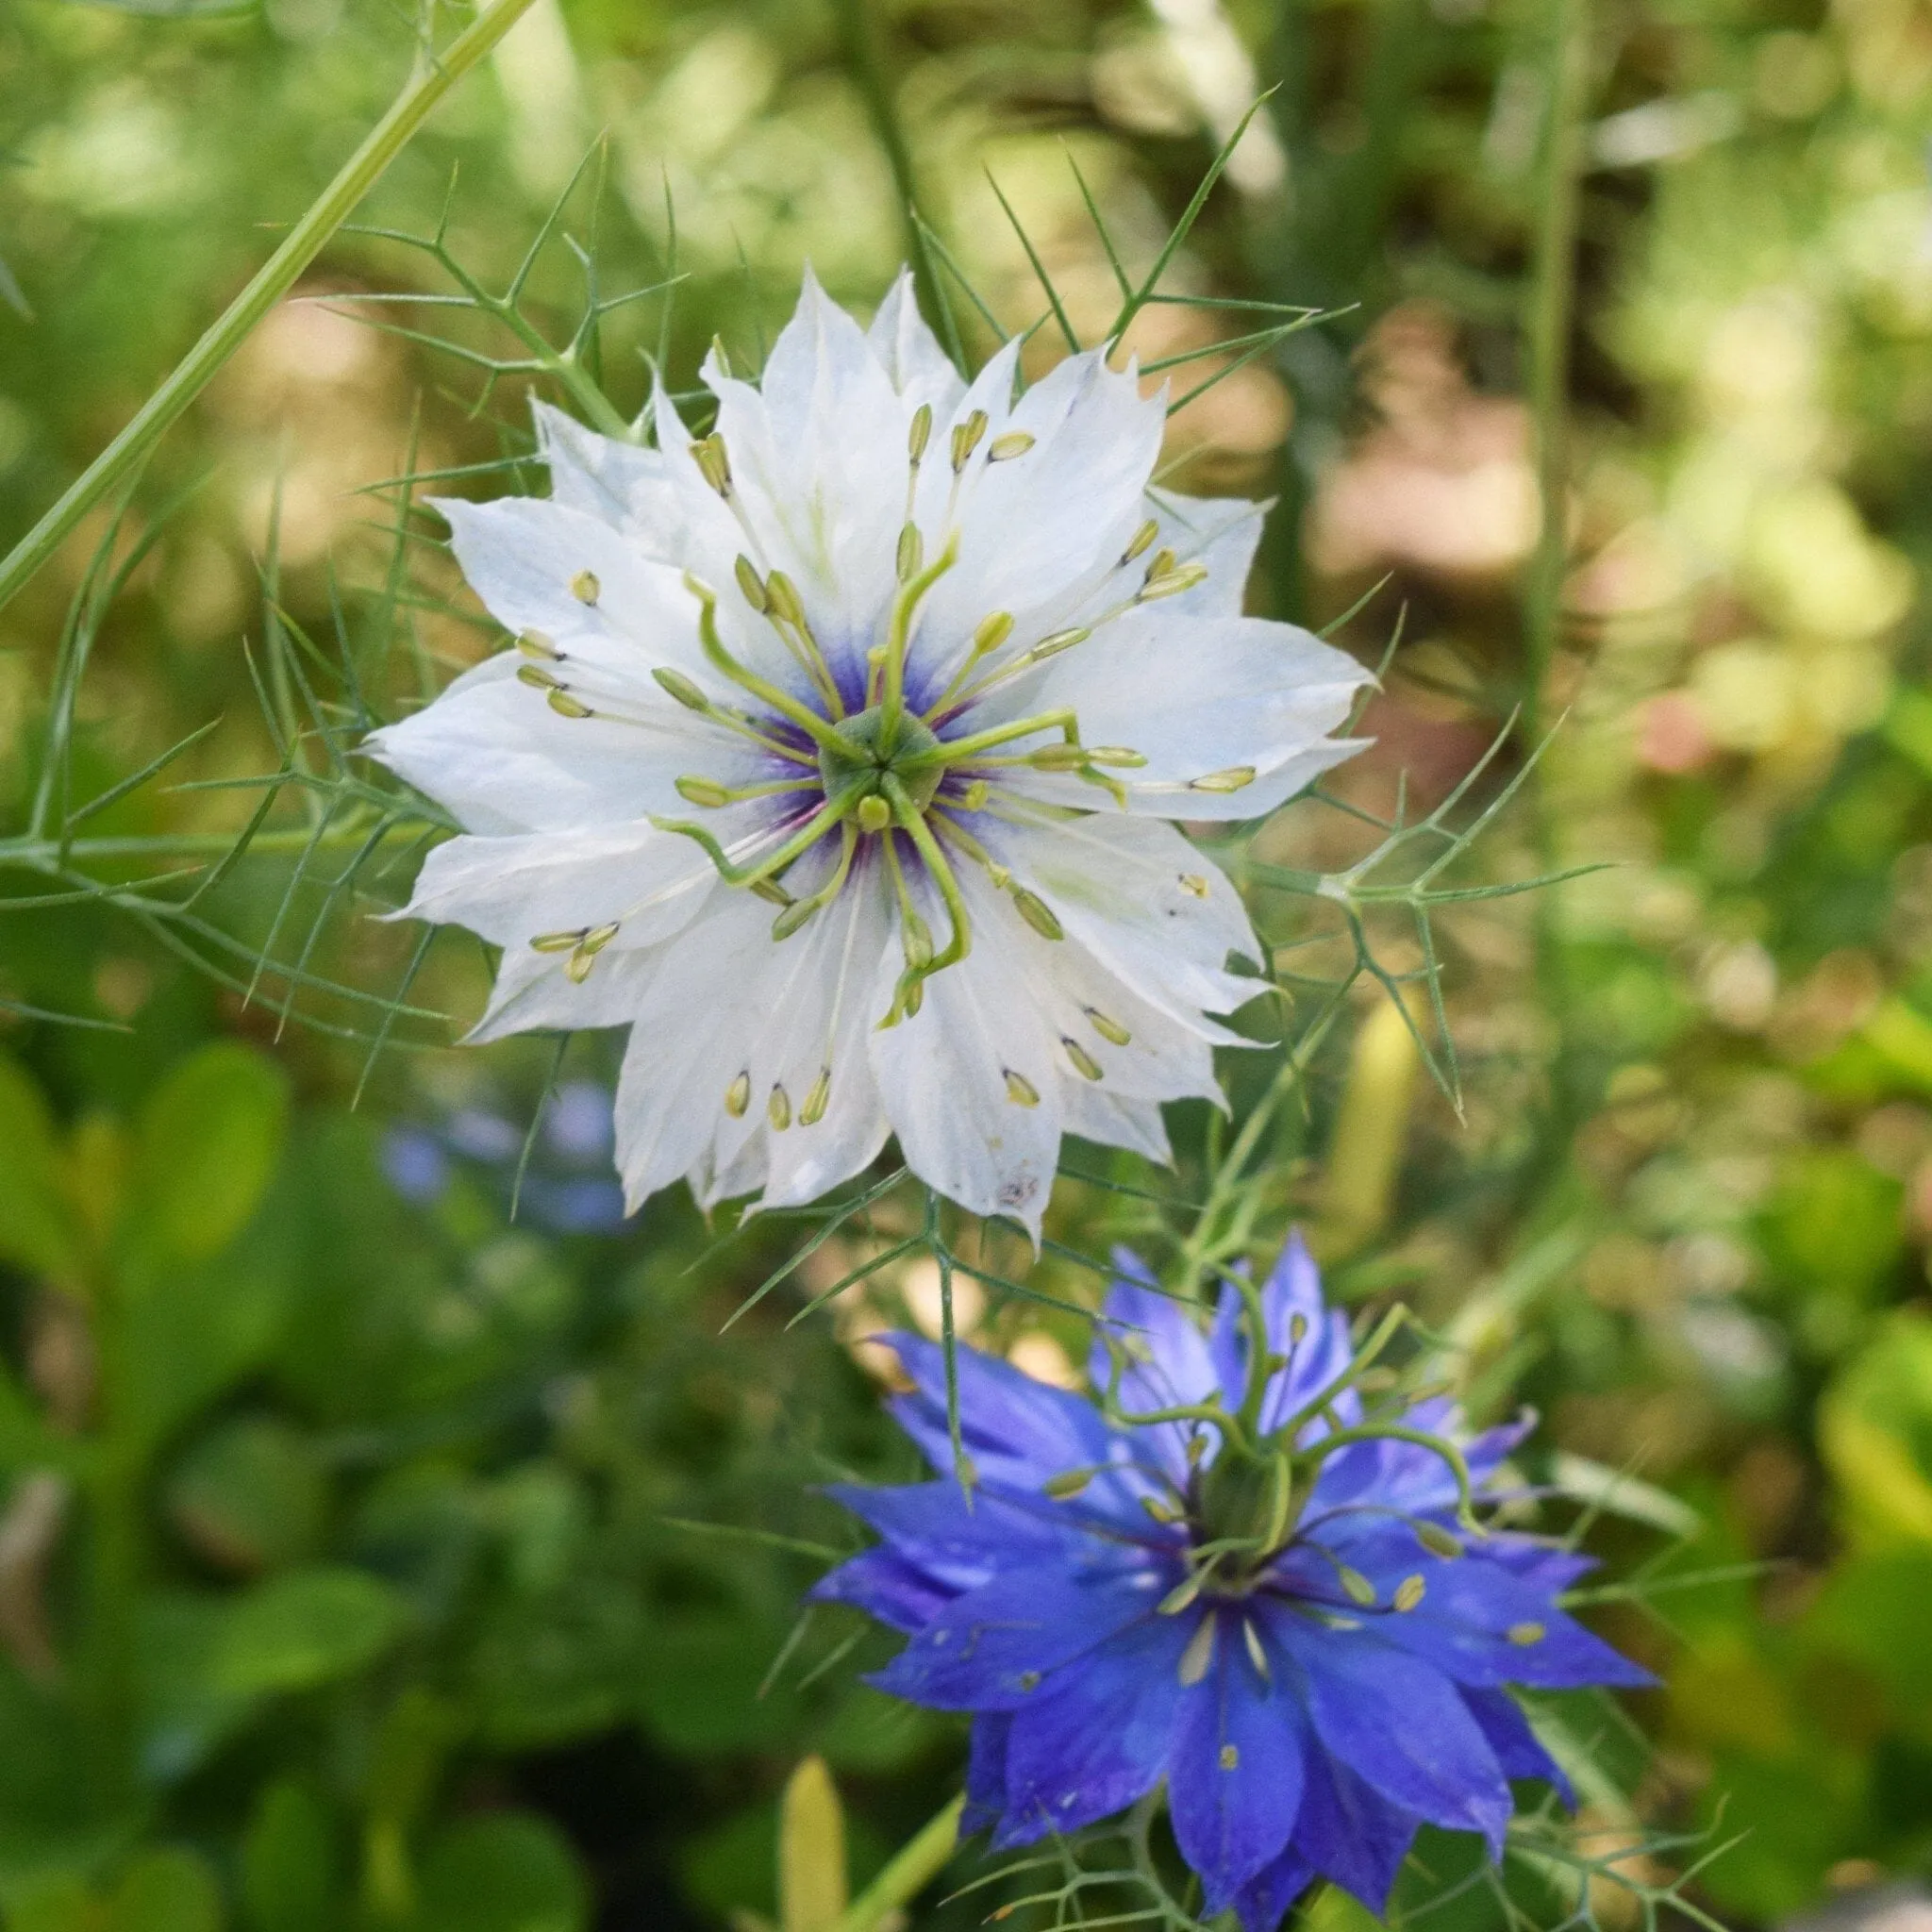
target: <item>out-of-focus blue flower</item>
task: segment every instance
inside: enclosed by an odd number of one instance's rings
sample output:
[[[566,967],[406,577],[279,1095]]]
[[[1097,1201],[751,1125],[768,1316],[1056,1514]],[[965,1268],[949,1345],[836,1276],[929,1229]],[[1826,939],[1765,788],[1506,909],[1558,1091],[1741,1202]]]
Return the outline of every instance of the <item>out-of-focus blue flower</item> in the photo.
[[[477,1177],[507,1203],[516,1191],[518,1218],[559,1233],[614,1234],[626,1222],[622,1187],[607,1166],[613,1135],[611,1093],[592,1080],[565,1083],[548,1104],[527,1163],[523,1160],[525,1131],[504,1114],[477,1105],[456,1108],[438,1126],[400,1125],[385,1136],[382,1158],[390,1182],[406,1200],[424,1206],[441,1198],[458,1165]],[[516,1186],[519,1165],[524,1167],[520,1191]]]
[[[441,1141],[433,1134],[417,1127],[398,1127],[385,1137],[381,1156],[384,1171],[391,1185],[404,1199],[421,1206],[441,1197],[449,1181],[449,1158]]]
[[[1516,1777],[1569,1789],[1507,1687],[1641,1686],[1652,1680],[1557,1607],[1589,1560],[1527,1535],[1481,1526],[1474,1513],[1527,1424],[1465,1437],[1450,1402],[1365,1395],[1374,1347],[1355,1351],[1342,1315],[1324,1307],[1314,1263],[1294,1238],[1263,1290],[1228,1288],[1207,1333],[1124,1252],[1091,1369],[1099,1404],[1036,1383],[1002,1361],[961,1348],[958,1362],[959,1416],[977,1487],[970,1499],[951,1472],[941,1350],[914,1336],[893,1341],[915,1386],[895,1412],[942,1479],[903,1488],[834,1490],[883,1540],[822,1580],[817,1596],[861,1606],[911,1640],[875,1683],[917,1704],[974,1713],[967,1816],[1004,1848],[1090,1824],[1132,1805],[1163,1780],[1177,1847],[1205,1883],[1204,1917],[1235,1907],[1247,1932],[1271,1932],[1311,1880],[1327,1877],[1379,1912],[1421,1824],[1476,1832],[1499,1857]]]

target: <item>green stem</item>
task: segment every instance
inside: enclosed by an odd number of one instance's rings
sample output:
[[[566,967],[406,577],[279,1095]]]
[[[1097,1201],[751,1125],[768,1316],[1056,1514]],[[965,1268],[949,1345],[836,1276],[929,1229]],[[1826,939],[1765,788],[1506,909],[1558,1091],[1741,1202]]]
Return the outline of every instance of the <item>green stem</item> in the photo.
[[[1536,430],[1541,526],[1528,578],[1525,601],[1525,697],[1522,717],[1532,742],[1543,736],[1542,699],[1558,636],[1567,546],[1568,395],[1589,34],[1588,0],[1549,0],[1551,40],[1546,131],[1525,331],[1528,345],[1530,400]]]
[[[917,175],[865,0],[833,0],[832,12],[842,58],[891,173],[898,201],[904,244],[920,288],[923,307],[936,319],[942,311],[937,277],[922,229]]]
[[[963,1796],[955,1798],[928,1822],[914,1838],[894,1856],[880,1874],[838,1920],[830,1932],[875,1932],[891,1915],[908,1904],[945,1867],[958,1844],[958,1824],[965,1802]]]
[[[0,564],[0,608],[12,600],[97,503],[136,468],[270,310],[289,291],[441,101],[499,42],[533,0],[491,0],[441,55],[425,58],[395,102],[260,270],[153,394],[136,416]]]

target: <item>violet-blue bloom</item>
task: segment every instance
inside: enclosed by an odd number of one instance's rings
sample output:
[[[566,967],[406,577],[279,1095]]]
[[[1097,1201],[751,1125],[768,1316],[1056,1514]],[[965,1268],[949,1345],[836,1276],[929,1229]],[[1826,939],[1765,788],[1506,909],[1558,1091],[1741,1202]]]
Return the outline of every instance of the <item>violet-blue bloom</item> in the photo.
[[[1366,1402],[1345,1319],[1324,1304],[1315,1266],[1296,1237],[1260,1292],[1226,1291],[1209,1333],[1123,1252],[1091,1370],[1106,1405],[1036,1383],[1006,1363],[962,1347],[958,1363],[960,1424],[977,1483],[970,1502],[952,1474],[941,1351],[915,1336],[893,1341],[915,1389],[894,1407],[941,1479],[903,1488],[834,1490],[882,1539],[821,1581],[816,1595],[861,1607],[911,1640],[874,1682],[913,1703],[974,1713],[967,1821],[1006,1848],[1090,1824],[1131,1806],[1164,1781],[1176,1843],[1204,1884],[1206,1915],[1234,1907],[1247,1932],[1271,1932],[1311,1881],[1328,1878],[1380,1912],[1420,1824],[1477,1832],[1497,1857],[1512,1808],[1511,1779],[1541,1779],[1571,1794],[1508,1687],[1643,1686],[1650,1678],[1557,1607],[1589,1560],[1524,1534],[1476,1525],[1469,1506],[1496,1498],[1499,1468],[1527,1424],[1466,1436],[1447,1400]],[[1267,1353],[1252,1380],[1250,1330],[1264,1321]]]

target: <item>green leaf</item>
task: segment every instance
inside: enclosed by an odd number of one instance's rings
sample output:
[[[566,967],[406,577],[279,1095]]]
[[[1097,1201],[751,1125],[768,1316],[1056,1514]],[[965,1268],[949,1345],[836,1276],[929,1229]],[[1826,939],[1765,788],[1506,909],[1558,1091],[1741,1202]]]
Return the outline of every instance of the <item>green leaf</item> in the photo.
[[[570,1848],[554,1826],[533,1815],[501,1812],[456,1824],[439,1836],[428,1852],[421,1873],[420,1932],[582,1932],[589,1921],[588,1887]]]
[[[0,1052],[0,1143],[7,1151],[0,1162],[0,1258],[32,1275],[70,1278],[78,1270],[75,1232],[59,1185],[58,1149],[54,1125],[40,1091],[28,1075],[8,1057]]]
[[[1899,1311],[1872,1343],[1849,1363],[1826,1391],[1819,1409],[1819,1440],[1826,1461],[1842,1489],[1849,1523],[1858,1541],[1868,1545],[1932,1544],[1932,1320],[1912,1311]]]
[[[288,1779],[269,1786],[259,1796],[241,1850],[241,1895],[248,1932],[327,1932],[342,1919],[337,1893],[340,1877],[332,1819],[321,1799],[305,1785]]]
[[[106,1932],[222,1932],[223,1913],[219,1882],[205,1859],[187,1849],[172,1847],[147,1852],[130,1865],[114,1891],[105,1923]]]
[[[249,1574],[282,1568],[313,1553],[326,1501],[326,1481],[310,1444],[298,1432],[269,1417],[247,1417],[226,1424],[202,1439],[181,1462],[165,1488],[166,1506],[175,1526],[201,1556],[224,1569]]]
[[[138,1124],[133,1166],[129,1233],[139,1260],[157,1270],[209,1258],[227,1246],[253,1216],[275,1172],[287,1132],[289,1099],[285,1076],[266,1057],[235,1042],[220,1042],[200,1051],[175,1068],[145,1106]]]
[[[362,1570],[320,1566],[291,1573],[260,1586],[234,1605],[215,1649],[210,1672],[217,1690],[236,1696],[257,1696],[307,1690],[354,1673],[375,1658],[400,1634],[405,1615],[401,1600],[390,1587]]]

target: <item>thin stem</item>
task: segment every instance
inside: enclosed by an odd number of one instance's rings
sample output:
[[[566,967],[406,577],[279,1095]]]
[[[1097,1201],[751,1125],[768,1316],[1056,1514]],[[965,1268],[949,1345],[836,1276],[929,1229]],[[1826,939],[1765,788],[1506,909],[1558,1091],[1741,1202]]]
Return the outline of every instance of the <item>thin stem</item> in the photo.
[[[1541,701],[1558,634],[1567,542],[1565,506],[1568,456],[1568,391],[1585,99],[1588,79],[1589,0],[1550,0],[1551,39],[1547,120],[1525,332],[1528,345],[1530,399],[1536,429],[1541,525],[1525,597],[1526,693],[1522,714],[1532,738],[1542,733]]]
[[[117,437],[0,563],[0,609],[11,601],[92,508],[142,460],[274,306],[283,297],[456,83],[492,50],[533,0],[491,0],[441,56],[425,56],[392,106],[254,277]]]

